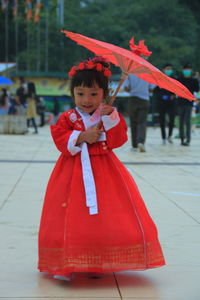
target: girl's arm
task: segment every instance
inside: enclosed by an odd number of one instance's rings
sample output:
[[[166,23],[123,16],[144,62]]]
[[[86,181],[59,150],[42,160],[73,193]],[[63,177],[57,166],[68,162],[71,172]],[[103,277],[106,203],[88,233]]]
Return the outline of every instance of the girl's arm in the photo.
[[[68,156],[72,156],[76,154],[81,151],[80,147],[76,145],[78,138],[82,131],[74,130],[73,129],[72,125],[67,117],[67,116],[64,112],[60,117],[56,124],[57,125],[51,125],[51,133],[55,144],[58,150],[64,154]]]
[[[100,129],[96,127],[92,127],[94,128],[90,128],[83,132],[81,132],[77,140],[76,145],[78,145],[84,142],[86,142],[90,144],[92,144],[96,142],[97,142],[98,139],[101,133]]]

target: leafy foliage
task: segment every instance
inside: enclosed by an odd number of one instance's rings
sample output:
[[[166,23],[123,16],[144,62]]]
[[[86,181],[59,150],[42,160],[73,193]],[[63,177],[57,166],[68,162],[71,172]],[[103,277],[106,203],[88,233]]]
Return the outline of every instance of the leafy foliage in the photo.
[[[48,24],[48,71],[67,71],[70,67],[75,62],[92,55],[89,51],[77,45],[72,41],[64,36],[59,30],[65,29],[83,34],[104,41],[112,43],[125,48],[129,48],[129,41],[133,35],[137,43],[140,39],[144,39],[147,46],[153,53],[150,58],[151,62],[160,68],[166,62],[171,62],[178,68],[186,62],[192,62],[195,67],[200,67],[200,65],[197,54],[199,50],[200,42],[198,27],[200,21],[197,16],[197,8],[199,12],[199,1],[165,0],[140,0],[136,1],[124,0],[87,0],[83,1],[75,0],[65,0],[64,23],[62,27],[58,21],[56,6],[57,1],[50,1]],[[21,3],[19,7],[18,28],[19,32],[18,37],[18,53],[19,69],[26,70],[29,63],[29,70],[35,71],[38,67],[38,59],[40,62],[40,70],[44,71],[46,67],[46,11],[43,3],[41,12],[40,25],[34,24],[33,22],[27,23],[25,18],[24,5]],[[12,15],[11,8],[9,8],[8,37],[9,35],[9,61],[15,61],[15,21]],[[2,29],[0,39],[1,46],[5,44],[5,13],[1,12],[0,23]],[[5,48],[0,55],[0,60],[5,62]],[[38,45],[38,25],[40,30],[39,32],[40,40]]]

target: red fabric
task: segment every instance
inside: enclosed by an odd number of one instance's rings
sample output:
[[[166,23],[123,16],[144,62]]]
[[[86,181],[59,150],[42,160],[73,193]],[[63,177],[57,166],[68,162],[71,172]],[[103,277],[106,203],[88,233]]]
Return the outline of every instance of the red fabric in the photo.
[[[132,37],[132,38],[129,42],[130,48],[132,52],[140,56],[143,54],[144,56],[149,57],[152,53],[152,52],[148,50],[147,46],[144,44],[144,40],[140,40],[138,45],[137,46],[134,42],[134,37]]]
[[[63,114],[56,125],[51,126],[52,134],[56,146],[62,153],[51,175],[47,188],[41,220],[39,235],[39,260],[38,267],[40,271],[63,275],[69,272],[110,272],[124,270],[141,270],[165,265],[164,259],[157,235],[157,230],[145,206],[135,182],[129,173],[112,151],[112,148],[119,147],[127,141],[126,124],[122,117],[119,124],[106,132],[107,142],[98,142],[89,146],[90,159],[96,186],[99,214],[90,216],[86,204],[80,157],[80,152],[73,157],[67,150],[67,143],[73,128],[84,130],[84,125],[77,112],[72,110]],[[71,122],[70,113],[76,113],[78,121]]]
[[[161,88],[168,90],[181,97],[185,98],[189,100],[194,100],[194,97],[190,91],[182,84],[178,81],[166,75],[159,70],[146,60],[129,50],[116,46],[112,44],[100,41],[80,34],[62,30],[63,33],[70,38],[91,51],[97,55],[100,55],[106,58],[110,62],[120,67],[122,71],[126,75],[130,74],[134,74],[138,77],[150,83],[157,85]]]

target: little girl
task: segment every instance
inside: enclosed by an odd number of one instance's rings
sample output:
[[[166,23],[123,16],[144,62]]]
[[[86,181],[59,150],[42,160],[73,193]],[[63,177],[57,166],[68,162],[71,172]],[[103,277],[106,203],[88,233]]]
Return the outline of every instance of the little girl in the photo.
[[[109,64],[101,57],[87,60],[72,68],[69,74],[71,78],[71,91],[76,107],[62,114],[56,124],[51,126],[51,131],[54,142],[61,154],[51,175],[47,188],[41,220],[39,235],[39,262],[38,267],[41,272],[47,272],[61,279],[70,280],[71,274],[75,272],[104,273],[125,270],[142,270],[163,266],[165,262],[159,241],[156,227],[149,214],[137,187],[131,175],[111,150],[123,145],[127,140],[127,127],[124,120],[113,107],[105,103],[109,91],[108,84],[110,75]]]

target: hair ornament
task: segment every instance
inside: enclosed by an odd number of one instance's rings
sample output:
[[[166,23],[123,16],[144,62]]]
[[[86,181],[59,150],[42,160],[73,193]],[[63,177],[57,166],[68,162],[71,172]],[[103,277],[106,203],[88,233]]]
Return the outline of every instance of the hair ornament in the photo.
[[[74,66],[73,66],[68,74],[70,76],[68,77],[72,77],[76,74],[76,70]]]
[[[78,71],[80,71],[88,69],[90,70],[94,69],[98,71],[98,72],[102,72],[105,77],[110,77],[112,74],[110,70],[109,71],[110,65],[104,57],[100,56],[95,56],[97,57],[91,58],[80,63],[76,66],[73,66],[69,72],[68,75],[71,79],[77,72]]]
[[[84,70],[85,68],[85,66],[83,62],[81,62],[80,64],[79,62],[78,69],[80,70]],[[74,68],[75,68],[75,67],[74,66]]]
[[[107,77],[110,77],[112,75],[111,71],[107,68],[105,69],[103,74]]]
[[[88,60],[87,67],[88,69],[92,69],[96,66],[95,65],[91,59],[89,62]]]
[[[103,67],[101,63],[97,63],[96,66],[96,70],[98,71],[102,71],[103,69]]]

